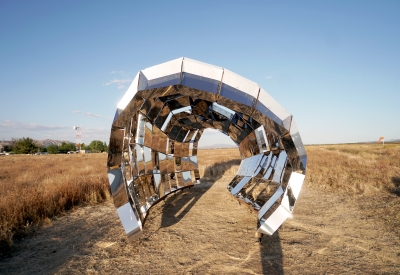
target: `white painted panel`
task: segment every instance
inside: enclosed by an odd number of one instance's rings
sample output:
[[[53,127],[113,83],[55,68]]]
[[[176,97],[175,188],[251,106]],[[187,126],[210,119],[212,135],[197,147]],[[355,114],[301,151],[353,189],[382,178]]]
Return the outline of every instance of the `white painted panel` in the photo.
[[[250,95],[255,98],[257,98],[259,90],[259,85],[256,83],[250,80],[232,72],[226,69],[224,69],[223,82],[224,83],[232,87]]]
[[[183,67],[182,72],[184,72],[204,77],[220,81],[222,77],[223,69],[222,67],[218,67],[213,65],[201,62],[196,60],[190,59],[185,57],[183,61]]]
[[[139,77],[139,73],[137,73],[133,81],[127,91],[124,95],[120,101],[117,106],[118,109],[120,109],[124,110],[125,108],[129,103],[137,92],[138,82]]]
[[[151,67],[145,69],[141,71],[148,81],[155,79],[178,73],[182,72],[181,71],[182,62],[183,58],[179,58],[174,60],[167,62]]]
[[[259,93],[258,102],[262,103],[265,106],[281,120],[283,121],[284,120],[291,115],[288,111],[271,96],[262,88],[261,88]]]

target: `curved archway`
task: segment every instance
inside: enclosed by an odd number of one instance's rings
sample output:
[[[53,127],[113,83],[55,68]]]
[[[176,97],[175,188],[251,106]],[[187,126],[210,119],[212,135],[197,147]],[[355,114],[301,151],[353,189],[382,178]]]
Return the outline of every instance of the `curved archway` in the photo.
[[[228,135],[238,145],[242,161],[237,174],[227,186],[228,191],[239,200],[257,211],[259,223],[258,233],[272,235],[291,214],[305,177],[307,156],[295,122],[291,114],[287,111],[257,84],[226,69],[186,58],[179,58],[138,72],[130,87],[119,103],[111,129],[108,160],[108,175],[115,207],[129,239],[134,240],[141,236],[144,223],[150,208],[171,193],[201,182],[198,168],[197,145],[205,128],[216,129]]]

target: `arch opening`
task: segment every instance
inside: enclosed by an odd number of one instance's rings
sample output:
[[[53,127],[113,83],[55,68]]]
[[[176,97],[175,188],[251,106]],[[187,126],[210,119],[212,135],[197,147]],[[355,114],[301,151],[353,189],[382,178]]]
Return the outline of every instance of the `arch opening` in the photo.
[[[173,192],[200,183],[200,176],[197,157],[198,143],[205,129],[215,129],[229,136],[239,147],[241,162],[237,174],[227,186],[228,192],[257,212],[259,223],[258,232],[272,235],[292,212],[305,176],[307,157],[293,117],[257,84],[225,69],[185,58],[180,58],[139,72],[118,106],[111,130],[109,152],[107,164],[112,196],[123,226],[129,238],[135,240],[141,236],[145,220],[151,207]]]

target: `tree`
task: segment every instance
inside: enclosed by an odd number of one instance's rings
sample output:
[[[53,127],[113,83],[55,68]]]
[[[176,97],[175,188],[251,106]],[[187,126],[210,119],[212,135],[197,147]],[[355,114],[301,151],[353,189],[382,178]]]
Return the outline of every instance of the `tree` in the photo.
[[[106,143],[107,142],[103,142],[103,151],[108,151],[108,147]]]
[[[62,142],[61,146],[59,148],[59,152],[62,153],[67,153],[69,151],[76,151],[76,147],[75,144],[71,143]]]
[[[94,152],[102,152],[108,150],[107,146],[105,142],[104,143],[99,140],[93,140],[89,145],[88,147]]]
[[[28,138],[23,137],[22,139],[18,139],[15,143],[15,145],[13,149],[15,153],[20,154],[31,154],[36,152],[38,147],[31,138],[27,137]]]
[[[57,145],[53,144],[54,145],[49,145],[47,148],[47,152],[50,154],[57,154],[59,151],[59,147]]]

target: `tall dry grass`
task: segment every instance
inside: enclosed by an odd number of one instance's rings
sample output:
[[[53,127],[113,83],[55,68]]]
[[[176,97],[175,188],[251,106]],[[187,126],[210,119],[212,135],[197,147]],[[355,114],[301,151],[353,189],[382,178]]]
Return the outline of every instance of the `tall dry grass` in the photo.
[[[354,193],[374,192],[378,190],[385,190],[396,193],[400,196],[400,144],[385,144],[385,147],[380,144],[347,144],[345,145],[334,145],[306,146],[306,150],[308,155],[308,161],[306,183],[313,187],[318,187]]]
[[[61,213],[80,203],[95,203],[105,201],[109,196],[109,185],[106,173],[106,154],[94,154],[90,155],[49,155],[37,156],[21,155],[0,157],[0,247],[6,248],[12,244],[13,238],[24,234],[39,225],[46,219]]]
[[[308,158],[306,182],[309,186],[345,192],[355,194],[368,193],[382,190],[396,193],[400,196],[400,144],[396,143],[393,143],[382,146],[382,144],[354,144],[332,145],[306,146]],[[224,175],[233,177],[236,173],[240,164],[240,155],[238,149],[212,149],[207,150],[199,150],[198,153],[200,176],[207,178],[220,177]]]
[[[236,174],[240,165],[240,154],[238,148],[231,148],[227,149],[214,149],[198,150],[199,171],[202,178],[211,178],[222,177],[223,175],[230,176],[234,177]]]

